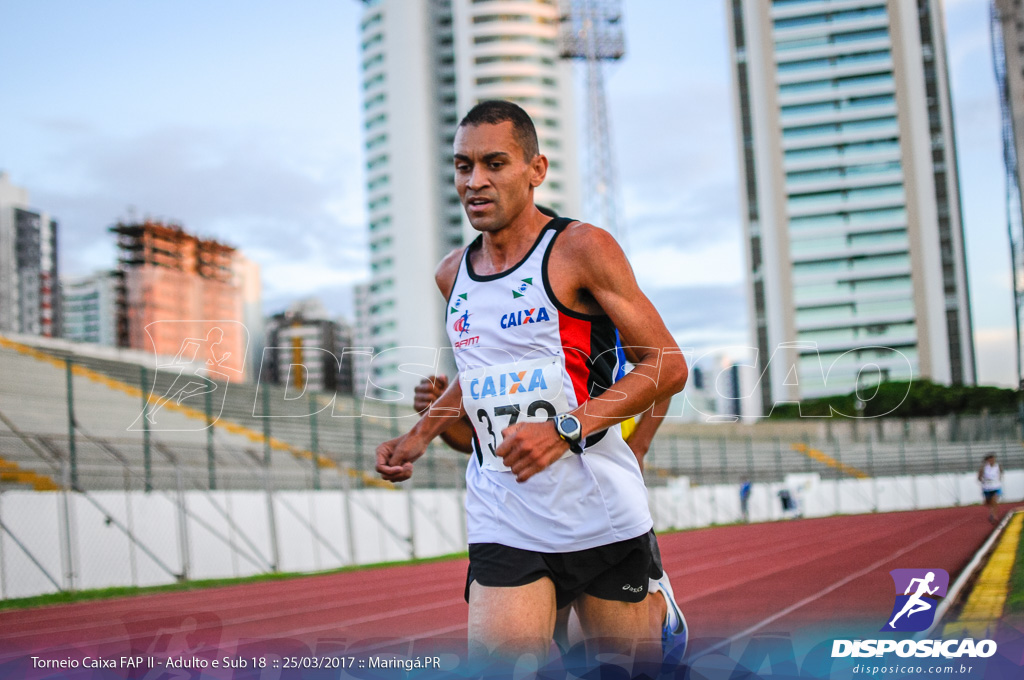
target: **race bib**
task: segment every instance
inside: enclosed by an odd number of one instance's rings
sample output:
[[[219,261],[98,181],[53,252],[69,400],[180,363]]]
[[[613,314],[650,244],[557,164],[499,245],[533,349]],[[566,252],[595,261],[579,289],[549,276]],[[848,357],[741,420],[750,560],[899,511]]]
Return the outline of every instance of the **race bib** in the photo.
[[[485,469],[508,472],[512,471],[494,453],[503,441],[502,430],[518,422],[543,422],[570,410],[562,383],[562,366],[557,356],[481,368],[459,373],[465,409],[473,425],[482,455],[481,466]]]

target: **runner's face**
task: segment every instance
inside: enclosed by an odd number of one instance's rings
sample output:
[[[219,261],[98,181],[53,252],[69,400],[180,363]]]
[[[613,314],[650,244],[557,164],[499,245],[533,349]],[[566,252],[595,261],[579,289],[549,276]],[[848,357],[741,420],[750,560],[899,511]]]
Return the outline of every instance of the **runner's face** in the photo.
[[[478,231],[493,232],[508,226],[532,201],[532,190],[543,182],[546,166],[543,156],[537,156],[529,162],[525,160],[523,150],[513,134],[513,124],[507,121],[496,125],[488,124],[462,126],[457,131],[454,143],[455,181],[459,196],[472,226]]]

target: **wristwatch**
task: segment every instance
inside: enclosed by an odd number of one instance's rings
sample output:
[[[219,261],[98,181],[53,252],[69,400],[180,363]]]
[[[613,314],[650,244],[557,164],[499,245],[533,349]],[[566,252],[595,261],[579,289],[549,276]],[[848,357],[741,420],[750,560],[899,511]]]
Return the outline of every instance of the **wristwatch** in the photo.
[[[561,439],[569,444],[569,448],[573,453],[582,454],[583,450],[581,443],[582,427],[578,418],[570,413],[564,413],[555,416],[554,421],[556,432]]]

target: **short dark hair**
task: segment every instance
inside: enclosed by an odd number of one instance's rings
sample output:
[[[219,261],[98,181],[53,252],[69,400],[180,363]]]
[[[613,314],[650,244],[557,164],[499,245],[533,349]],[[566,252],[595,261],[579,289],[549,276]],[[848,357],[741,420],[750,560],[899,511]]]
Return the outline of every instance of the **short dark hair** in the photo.
[[[536,129],[532,120],[525,110],[512,102],[501,100],[488,100],[479,103],[470,110],[460,122],[459,127],[487,124],[495,125],[505,122],[511,122],[513,126],[513,134],[518,144],[522,147],[526,161],[530,161],[539,154],[539,144]]]

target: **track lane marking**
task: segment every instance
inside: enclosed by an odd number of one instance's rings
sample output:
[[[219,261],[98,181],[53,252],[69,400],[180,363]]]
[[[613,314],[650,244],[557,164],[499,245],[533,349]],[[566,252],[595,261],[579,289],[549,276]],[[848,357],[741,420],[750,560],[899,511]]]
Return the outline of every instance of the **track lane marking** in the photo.
[[[965,518],[957,523],[937,531],[885,557],[878,560],[870,565],[851,574],[823,589],[783,609],[706,650],[694,659],[710,654],[751,634],[844,586],[874,571],[895,559],[924,545],[970,521],[970,518]]]
[[[26,621],[17,615],[20,610],[11,610],[6,617],[0,617],[0,625],[9,630],[18,624],[32,625],[37,627],[11,634],[5,633],[1,636],[4,640],[36,634],[60,633],[96,627],[96,617],[101,616],[108,619],[137,611],[141,606],[149,610],[164,608],[172,609],[181,606],[174,600],[188,600],[196,598],[196,591],[183,591],[154,595],[160,598],[158,602],[129,599],[75,603],[80,605],[93,604],[98,606],[72,613],[57,610],[45,612],[46,616]],[[232,586],[217,589],[223,591],[202,599],[201,607],[191,606],[204,612],[216,607],[218,615],[221,611],[250,610],[254,599],[258,599],[259,604],[269,609],[285,603],[294,603],[303,599],[296,597],[296,591],[305,591],[315,587],[300,578],[289,582],[289,588],[273,589],[272,597],[246,598],[243,593],[231,592]],[[326,597],[344,601],[346,606],[371,604],[377,601],[377,597],[352,598],[350,594],[365,591],[365,584],[353,583],[352,586],[328,591],[320,589],[308,598],[319,603]],[[440,575],[436,578],[417,580],[410,593],[437,592],[451,587],[451,577]],[[51,621],[66,624],[62,627],[38,627]],[[68,619],[85,617],[83,622],[70,623]],[[163,619],[155,615],[152,619],[138,619],[142,621]],[[224,606],[224,602],[237,604]]]
[[[772,570],[762,572],[753,577],[749,575],[743,575],[727,583],[719,583],[709,589],[694,593],[688,593],[680,597],[677,593],[677,602],[686,603],[720,592],[730,590],[748,583],[754,580],[766,578],[815,561],[839,555],[851,549],[859,548],[868,544],[893,538],[898,535],[912,530],[917,527],[902,527],[879,536],[872,536],[855,543],[846,543],[836,548],[815,554],[809,555],[797,562],[791,562]],[[697,573],[711,569],[717,569],[724,563],[710,563],[696,570],[683,571],[681,575]],[[864,533],[862,528],[861,530],[854,533]],[[739,563],[749,560],[741,559]],[[675,576],[675,571],[669,573]],[[960,523],[968,521],[962,519]],[[821,543],[820,539],[814,543]]]
[[[250,623],[303,615],[340,608],[342,606],[332,601],[316,607],[301,606],[271,614],[261,609],[255,614],[230,618],[218,617],[217,621],[196,626],[196,631],[219,627],[225,629],[230,626],[236,626]],[[13,635],[3,635],[4,641],[22,638],[27,638],[97,628],[95,621],[90,625],[78,625],[64,629],[59,628],[28,631]],[[66,643],[56,649],[71,646],[107,644],[132,637],[120,635],[114,638],[108,637],[97,640],[89,639]],[[364,617],[368,621],[388,618],[395,611],[402,613],[415,613],[403,610],[387,610],[376,614],[368,618]],[[447,583],[429,590],[417,589],[417,593],[435,593],[451,590],[451,583]],[[346,602],[345,605],[359,604],[368,605],[379,602],[380,598],[375,596],[366,598],[357,603]],[[263,601],[255,603],[250,601],[236,608],[251,612],[255,604],[264,607]],[[335,621],[329,627],[336,628],[349,625],[349,620],[342,623]],[[167,616],[155,616],[150,619],[139,619],[139,621],[161,621]],[[124,626],[121,621],[112,621],[107,626]],[[463,598],[458,598],[457,602],[463,602]]]

